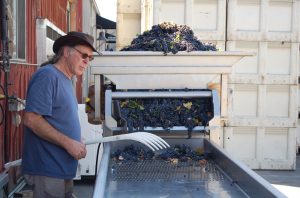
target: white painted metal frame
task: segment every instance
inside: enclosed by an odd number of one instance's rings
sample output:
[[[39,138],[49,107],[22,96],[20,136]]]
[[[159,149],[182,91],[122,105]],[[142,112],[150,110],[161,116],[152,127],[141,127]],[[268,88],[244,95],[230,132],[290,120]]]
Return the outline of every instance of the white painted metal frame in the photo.
[[[180,52],[177,54],[171,54],[165,55],[160,52],[144,52],[104,52],[102,56],[96,56],[95,59],[91,64],[91,73],[95,79],[95,115],[96,119],[100,119],[100,95],[101,91],[100,86],[103,77],[112,77],[116,76],[119,78],[114,78],[116,86],[124,84],[139,76],[144,75],[148,78],[153,79],[154,88],[168,87],[168,82],[163,82],[154,78],[156,76],[160,76],[164,79],[164,75],[168,75],[176,79],[179,74],[184,76],[187,80],[186,87],[189,88],[189,74],[198,75],[194,83],[201,85],[205,84],[206,86],[196,87],[199,89],[206,89],[209,82],[205,76],[208,75],[214,75],[219,76],[219,81],[216,83],[221,83],[221,94],[220,98],[221,104],[221,119],[226,119],[227,113],[227,76],[231,71],[232,65],[237,62],[245,56],[250,56],[254,53],[234,52],[205,52],[201,51],[186,53],[188,52]],[[126,88],[133,89],[140,88],[139,84],[146,86],[142,77],[136,83]],[[222,134],[217,136],[218,143],[222,144]],[[175,87],[180,88],[182,85],[175,81],[173,81]],[[121,87],[124,89],[127,87]]]
[[[275,41],[296,42],[300,42],[300,34],[299,36],[300,28],[299,23],[300,17],[299,18],[300,0],[272,0],[268,1],[250,0],[229,0],[228,3],[228,35],[228,40],[237,40],[260,41]],[[285,25],[290,22],[290,28],[288,31],[286,26],[285,29],[280,30],[272,29],[272,24],[277,24],[279,29],[281,21],[274,21],[279,18],[286,17],[288,21],[285,21]],[[245,19],[250,15],[244,14],[238,14],[243,12],[242,9],[246,9],[247,6],[253,10],[252,19],[256,16],[257,21],[249,20]],[[240,20],[244,27],[239,27],[236,20]],[[281,14],[275,12],[281,9]],[[258,27],[255,27],[255,22]]]

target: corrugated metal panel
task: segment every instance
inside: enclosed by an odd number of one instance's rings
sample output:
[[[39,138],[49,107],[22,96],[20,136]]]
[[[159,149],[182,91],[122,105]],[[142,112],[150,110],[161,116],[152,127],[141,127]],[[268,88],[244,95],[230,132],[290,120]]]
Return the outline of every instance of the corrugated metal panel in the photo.
[[[0,160],[0,169],[3,170],[3,166],[5,162],[4,158],[7,156],[9,161],[15,160],[21,158],[22,143],[23,135],[23,125],[16,126],[13,124],[13,120],[17,115],[13,112],[7,112],[8,114],[7,119],[6,134],[8,134],[7,139],[4,140],[4,125],[0,125],[0,137],[1,135],[0,143],[1,147]],[[11,64],[11,69],[9,75],[9,83],[11,84],[8,88],[8,95],[14,95],[19,98],[24,99],[26,94],[27,89],[27,85],[32,75],[36,70],[37,66],[30,66],[18,64]],[[0,80],[1,78],[1,85],[5,84],[4,83],[4,72],[1,71]],[[4,150],[4,141],[8,144]],[[2,101],[1,104],[4,108],[4,101]],[[18,112],[22,117],[23,113],[22,112]],[[7,108],[3,109],[7,111]]]
[[[82,103],[83,102],[82,99],[82,76],[77,76],[76,89],[76,95],[78,103]]]
[[[77,2],[76,17],[76,31],[82,31],[82,9],[83,11],[82,4],[82,0],[78,0]],[[77,76],[76,89],[76,94],[78,102],[78,103],[82,103],[82,76]]]
[[[76,30],[78,31],[82,31],[82,10],[83,12],[82,4],[82,0],[77,0],[77,4],[76,17]]]
[[[4,154],[4,124],[1,124],[0,127],[0,174],[3,171],[4,167],[4,161],[5,163]],[[2,120],[4,115],[2,114],[5,113],[1,110],[4,110],[4,106],[5,104],[4,100],[2,101],[0,101],[1,108],[0,113],[0,119]],[[0,73],[0,77],[1,81],[0,83],[3,84],[2,82],[3,76],[2,78],[2,73]],[[2,94],[2,91],[1,92]]]
[[[21,157],[21,151],[23,132],[23,127],[16,127],[12,124],[13,114],[9,111],[7,119],[6,133],[10,135],[7,136],[9,143],[7,144],[7,148],[4,148],[4,133],[5,129],[3,124],[0,127],[0,144],[1,148],[0,159],[0,171],[3,170],[6,160],[13,160],[17,159]],[[35,21],[37,14],[38,10],[37,10],[38,1],[31,0],[27,0],[26,3],[26,58],[27,63],[32,64],[36,63],[36,50]],[[20,98],[25,98],[25,94],[28,82],[32,74],[36,70],[36,66],[32,66],[20,65],[11,64],[11,71],[9,75],[9,79],[12,84],[9,88],[9,95],[15,94],[14,95]],[[1,85],[5,84],[4,83],[4,72],[2,72],[0,80]],[[0,105],[4,106],[5,102],[3,100]],[[8,110],[5,106],[4,111]]]
[[[46,18],[53,23],[62,30],[66,32],[67,32],[67,19],[66,14],[67,14],[66,10],[67,6],[67,0],[50,0],[52,1],[46,0],[39,0],[41,1],[40,5],[41,7],[39,8],[37,8],[41,10],[41,16],[39,17]]]
[[[37,7],[37,2],[33,0],[28,0],[26,4],[26,28],[27,26],[26,33],[27,31],[26,46],[27,46],[26,53],[27,62],[32,64],[36,63],[36,36],[35,21],[37,17],[38,12],[36,11]]]
[[[18,64],[13,64],[9,75],[9,79],[11,84],[9,87],[9,95],[16,95],[18,98],[25,99],[27,90],[27,86],[32,75],[36,70],[37,66],[30,66]],[[22,141],[23,137],[23,126],[21,125],[18,127],[13,124],[13,120],[16,115],[14,112],[9,112],[8,121],[9,140],[9,159],[10,161],[15,160],[21,158]],[[21,115],[23,114],[22,112]]]

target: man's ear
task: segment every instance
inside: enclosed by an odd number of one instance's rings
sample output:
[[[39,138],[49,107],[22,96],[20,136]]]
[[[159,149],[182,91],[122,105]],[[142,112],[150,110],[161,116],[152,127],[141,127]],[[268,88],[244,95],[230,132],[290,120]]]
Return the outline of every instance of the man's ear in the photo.
[[[67,58],[71,55],[72,52],[73,54],[72,48],[65,46],[63,46],[63,55],[66,59]]]

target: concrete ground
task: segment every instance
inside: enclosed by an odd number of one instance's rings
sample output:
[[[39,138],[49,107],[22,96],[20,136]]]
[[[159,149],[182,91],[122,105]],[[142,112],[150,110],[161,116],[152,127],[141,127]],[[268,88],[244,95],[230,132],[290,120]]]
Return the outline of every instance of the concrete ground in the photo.
[[[300,155],[297,156],[296,166],[296,170],[294,171],[279,171],[275,170],[271,171],[261,170],[255,170],[255,172],[261,176],[276,187],[277,189],[286,195],[290,198],[299,198],[300,196]],[[74,189],[74,193],[77,198],[91,198],[93,194],[93,187],[95,182],[92,178],[87,180],[79,181],[75,181]]]
[[[254,171],[272,184],[280,191],[286,195],[290,198],[299,198],[300,196],[300,155],[298,155],[296,161],[296,170],[294,171],[270,171],[260,170],[256,170]]]
[[[93,197],[93,193],[95,180],[93,179],[85,179],[83,180],[75,180],[74,183],[74,194],[76,197],[77,198],[91,198]]]

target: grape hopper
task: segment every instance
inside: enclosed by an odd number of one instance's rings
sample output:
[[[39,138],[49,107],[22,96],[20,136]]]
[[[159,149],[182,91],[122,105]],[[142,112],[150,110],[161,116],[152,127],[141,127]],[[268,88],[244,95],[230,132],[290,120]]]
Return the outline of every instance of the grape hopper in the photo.
[[[252,54],[241,52],[202,51],[190,51],[191,47],[182,48],[184,51],[172,52],[174,45],[178,50],[184,37],[172,30],[173,24],[165,23],[163,27],[167,27],[173,31],[159,30],[161,34],[158,41],[145,38],[149,44],[153,43],[156,47],[161,46],[163,50],[139,51],[134,46],[135,51],[103,52],[103,56],[95,58],[91,66],[91,72],[95,80],[95,119],[104,118],[103,127],[105,136],[109,136],[138,131],[146,131],[160,136],[170,145],[172,150],[164,150],[150,154],[141,144],[126,141],[120,142],[104,143],[103,157],[100,164],[95,186],[94,197],[129,197],[133,195],[137,197],[182,197],[186,196],[195,197],[245,197],[249,196],[270,197],[284,197],[281,193],[254,172],[228,154],[216,143],[220,144],[221,124],[221,116],[226,118],[226,82],[227,76],[231,71],[232,65],[242,58]],[[211,82],[220,83],[220,90],[212,90],[207,86]],[[173,35],[176,41],[172,42],[162,33],[169,33]],[[191,33],[189,29],[185,27],[186,32]],[[152,34],[150,30],[145,36]]]

